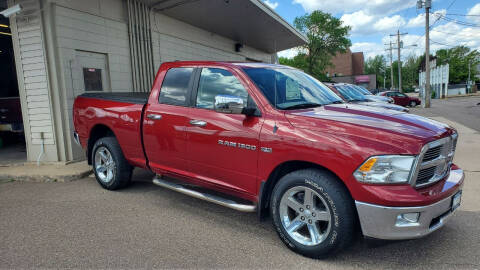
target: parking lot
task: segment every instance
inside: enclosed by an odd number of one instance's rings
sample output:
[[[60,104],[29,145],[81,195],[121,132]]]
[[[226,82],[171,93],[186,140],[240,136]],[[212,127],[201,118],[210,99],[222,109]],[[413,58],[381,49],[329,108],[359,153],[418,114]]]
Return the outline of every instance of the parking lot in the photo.
[[[460,135],[455,162],[466,170],[466,180],[461,207],[445,227],[422,239],[403,241],[373,241],[358,237],[349,249],[335,257],[323,261],[309,259],[296,254],[287,249],[277,236],[269,220],[259,222],[255,213],[242,213],[154,186],[151,182],[152,175],[143,171],[135,171],[134,183],[127,189],[116,192],[102,190],[93,177],[66,183],[37,183],[0,181],[0,268],[268,268],[351,269],[356,268],[379,269],[409,268],[414,269],[480,269],[480,263],[480,134],[480,106],[474,107],[480,101],[478,97],[434,101],[432,109],[413,108],[412,113],[422,114],[453,125],[458,129]]]

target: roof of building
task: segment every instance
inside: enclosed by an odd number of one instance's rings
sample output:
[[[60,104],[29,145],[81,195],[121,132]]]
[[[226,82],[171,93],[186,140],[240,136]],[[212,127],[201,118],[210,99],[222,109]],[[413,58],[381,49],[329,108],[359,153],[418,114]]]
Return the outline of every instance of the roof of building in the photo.
[[[287,22],[279,15],[260,0],[217,0],[213,1],[201,0],[192,1],[178,0],[163,1],[155,0],[142,0],[150,7],[168,16],[198,27],[208,31],[228,38],[237,41],[241,44],[249,46],[269,53],[273,53],[306,44],[307,38]]]

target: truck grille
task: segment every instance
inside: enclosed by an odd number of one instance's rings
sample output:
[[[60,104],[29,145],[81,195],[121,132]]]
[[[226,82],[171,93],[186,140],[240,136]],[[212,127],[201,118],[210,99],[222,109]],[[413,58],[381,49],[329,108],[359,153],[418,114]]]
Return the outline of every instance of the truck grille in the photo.
[[[443,138],[433,142],[431,142],[424,146],[419,156],[419,160],[414,173],[414,182],[416,187],[421,187],[432,184],[444,178],[448,173],[452,163],[456,146],[458,136],[455,132],[452,136]]]
[[[428,149],[423,158],[423,162],[432,160],[437,158],[440,156],[443,145],[441,145]]]

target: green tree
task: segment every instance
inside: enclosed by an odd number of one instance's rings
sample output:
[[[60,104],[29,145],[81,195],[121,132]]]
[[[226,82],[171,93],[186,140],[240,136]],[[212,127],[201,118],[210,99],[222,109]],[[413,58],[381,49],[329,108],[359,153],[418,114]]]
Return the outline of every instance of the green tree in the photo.
[[[410,54],[404,62],[402,62],[402,86],[404,91],[407,92],[412,92],[418,85],[418,67],[420,63],[420,58],[415,56],[416,55]]]
[[[328,13],[320,11],[314,11],[314,12],[295,18],[294,23],[295,27],[306,36],[308,40],[306,44],[300,47],[303,53],[294,57],[293,63],[297,64],[301,63],[301,65],[296,67],[301,69],[319,79],[326,78],[325,73],[326,68],[331,65],[331,58],[337,53],[344,53],[351,45],[351,41],[347,38],[350,26],[342,26],[342,21]]]
[[[384,71],[386,76],[387,70],[387,68],[385,62],[385,57],[382,55],[377,55],[373,58],[369,57],[365,63],[365,73],[368,74],[376,74],[376,79],[378,88],[379,87],[383,87],[384,75]],[[386,82],[386,86],[391,84],[387,84],[387,80]],[[388,72],[389,74],[389,69]]]
[[[437,60],[437,65],[449,64],[449,83],[465,83],[468,79],[469,62],[471,69],[471,79],[475,80],[476,68],[480,62],[479,60],[480,54],[477,50],[472,50],[465,46],[458,46],[453,48],[437,50],[436,54]]]

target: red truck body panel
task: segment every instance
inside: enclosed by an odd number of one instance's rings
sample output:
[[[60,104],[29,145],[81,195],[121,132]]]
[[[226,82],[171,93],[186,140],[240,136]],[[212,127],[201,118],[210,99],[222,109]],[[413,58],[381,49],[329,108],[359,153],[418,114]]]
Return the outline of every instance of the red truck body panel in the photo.
[[[445,189],[445,180],[423,189],[416,189],[409,184],[395,185],[376,185],[360,183],[351,174],[370,156],[388,154],[405,154],[416,155],[426,143],[452,134],[454,130],[443,124],[414,115],[349,104],[334,104],[312,109],[285,111],[274,109],[256,86],[243,71],[241,67],[249,67],[262,64],[211,62],[174,62],[162,64],[156,78],[147,105],[79,97],[74,102],[74,123],[82,145],[86,148],[90,133],[95,126],[104,125],[113,131],[126,158],[132,165],[149,169],[158,174],[164,174],[252,201],[257,202],[262,182],[266,181],[275,168],[286,162],[299,161],[313,163],[328,169],[344,183],[354,199],[364,202],[389,206],[413,206],[428,205],[451,195],[452,189]],[[164,76],[171,67],[221,67],[234,74],[248,91],[261,112],[262,117],[249,117],[239,114],[223,114],[210,110],[159,104],[159,93]],[[217,143],[220,141],[240,142],[258,147],[255,151],[231,148]],[[189,126],[189,120],[202,119],[209,123],[204,127]],[[141,114],[162,114],[162,121],[155,122]],[[260,151],[262,147],[273,149],[272,153]]]

